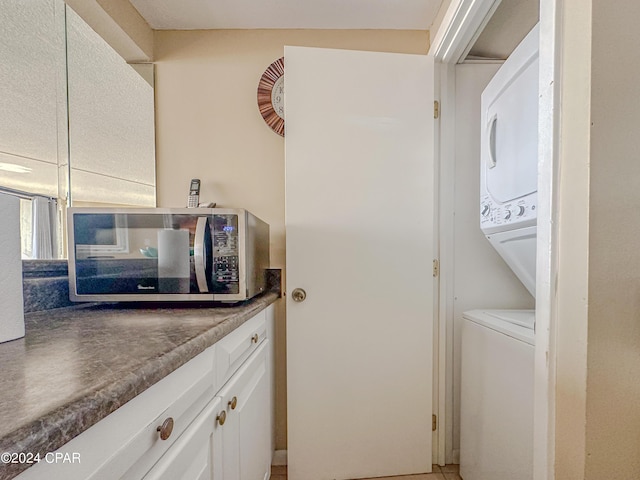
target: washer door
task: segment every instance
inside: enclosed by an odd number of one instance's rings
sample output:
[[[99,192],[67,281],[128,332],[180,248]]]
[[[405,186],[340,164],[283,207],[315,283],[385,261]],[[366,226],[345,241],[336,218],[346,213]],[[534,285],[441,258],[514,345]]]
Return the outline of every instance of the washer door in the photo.
[[[486,236],[492,245],[535,299],[536,267],[536,246],[537,226],[524,228],[506,231],[488,235]]]

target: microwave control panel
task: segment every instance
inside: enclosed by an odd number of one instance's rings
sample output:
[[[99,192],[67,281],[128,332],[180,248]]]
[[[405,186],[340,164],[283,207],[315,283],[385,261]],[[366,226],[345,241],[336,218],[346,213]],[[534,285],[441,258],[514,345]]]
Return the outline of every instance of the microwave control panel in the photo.
[[[239,293],[239,247],[238,224],[238,215],[232,214],[214,214],[212,238],[213,238],[213,279],[214,293]]]

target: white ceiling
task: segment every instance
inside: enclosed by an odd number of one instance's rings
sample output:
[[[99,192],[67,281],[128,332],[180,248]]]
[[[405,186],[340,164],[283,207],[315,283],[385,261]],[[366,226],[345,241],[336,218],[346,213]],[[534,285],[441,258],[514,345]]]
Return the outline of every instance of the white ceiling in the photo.
[[[443,0],[179,0],[129,0],[153,29],[171,29],[180,30],[203,29],[382,29],[425,30],[429,29]]]

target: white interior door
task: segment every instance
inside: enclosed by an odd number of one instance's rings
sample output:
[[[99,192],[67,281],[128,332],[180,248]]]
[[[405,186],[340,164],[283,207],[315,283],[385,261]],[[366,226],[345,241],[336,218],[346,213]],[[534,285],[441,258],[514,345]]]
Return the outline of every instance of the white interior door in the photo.
[[[348,479],[429,472],[431,468],[432,351],[434,280],[432,275],[434,195],[433,149],[433,60],[429,56],[292,47],[285,47],[287,314],[288,432],[289,480]],[[307,297],[302,303],[292,300],[295,288],[305,289]]]

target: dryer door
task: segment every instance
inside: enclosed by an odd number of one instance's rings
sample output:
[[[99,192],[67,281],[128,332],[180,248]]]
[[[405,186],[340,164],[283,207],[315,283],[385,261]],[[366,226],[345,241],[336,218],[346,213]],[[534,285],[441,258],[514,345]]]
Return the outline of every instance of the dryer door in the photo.
[[[483,116],[482,125],[481,156],[483,160],[482,171],[485,191],[500,205],[536,192],[537,188],[538,138],[538,29],[534,28],[516,49],[496,74],[484,91],[481,98]]]
[[[509,266],[535,299],[536,267],[536,237],[537,227],[534,226],[487,235],[488,240]]]

